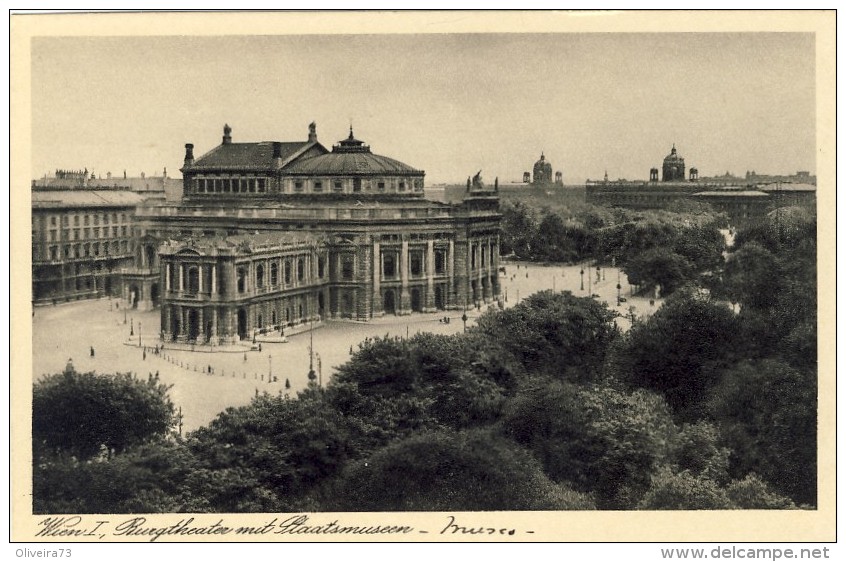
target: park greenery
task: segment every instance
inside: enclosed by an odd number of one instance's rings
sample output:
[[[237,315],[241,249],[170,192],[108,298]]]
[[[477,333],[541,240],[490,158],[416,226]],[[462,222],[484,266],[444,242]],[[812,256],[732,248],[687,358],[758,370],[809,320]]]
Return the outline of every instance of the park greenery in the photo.
[[[501,206],[503,218],[502,253],[521,260],[541,262],[613,264],[622,267],[632,285],[645,292],[658,286],[665,297],[689,282],[705,281],[722,265],[726,239],[719,230],[727,225],[727,217],[703,203],[683,200],[677,201],[666,210],[635,210],[591,205],[563,190],[545,198],[543,193],[505,200]]]
[[[247,406],[228,409],[207,426],[184,436],[177,435],[167,389],[154,380],[140,381],[128,376],[65,373],[44,377],[33,386],[34,512],[73,513],[505,510],[770,509],[815,508],[816,499],[816,217],[803,210],[785,209],[739,231],[725,261],[711,231],[716,219],[704,213],[697,222],[673,216],[637,219],[610,211],[585,233],[613,226],[615,240],[632,240],[616,257],[633,262],[673,263],[683,255],[682,275],[662,307],[624,333],[616,326],[616,313],[594,299],[547,291],[538,293],[505,310],[491,309],[464,333],[451,336],[421,334],[408,338],[384,337],[364,340],[324,388],[313,383],[295,397],[260,394]],[[612,247],[590,234],[590,253]],[[647,232],[654,246],[633,243]],[[706,281],[684,268],[710,273]]]

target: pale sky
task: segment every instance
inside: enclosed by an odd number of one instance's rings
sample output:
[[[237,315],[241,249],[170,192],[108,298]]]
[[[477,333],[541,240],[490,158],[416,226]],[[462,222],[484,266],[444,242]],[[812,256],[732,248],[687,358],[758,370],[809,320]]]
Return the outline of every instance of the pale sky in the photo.
[[[233,142],[306,140],[308,123],[315,120],[319,139],[327,148],[347,135],[351,120],[357,137],[371,145],[373,151],[426,171],[426,183],[461,183],[481,169],[486,183],[519,181],[543,151],[568,185],[601,178],[607,168],[610,178],[647,179],[650,167],[659,167],[674,142],[689,167],[696,166],[702,176],[755,170],[759,173],[816,172],[814,35],[794,33],[548,34],[360,35],[296,36],[35,38],[32,43],[32,176],[38,178],[59,168],[87,168],[97,174],[160,175],[165,165],[171,177],[178,177],[186,143],[192,142],[197,157],[220,143],[224,122],[232,127]]]

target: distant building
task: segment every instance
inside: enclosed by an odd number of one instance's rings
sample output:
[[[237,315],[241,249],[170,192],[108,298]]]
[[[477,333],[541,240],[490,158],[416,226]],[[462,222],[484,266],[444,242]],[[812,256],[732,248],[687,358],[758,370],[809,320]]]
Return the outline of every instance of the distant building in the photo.
[[[670,153],[663,161],[661,182],[658,168],[650,168],[649,181],[608,180],[607,172],[602,181],[586,181],[586,201],[595,204],[641,209],[661,209],[682,198],[709,203],[717,210],[725,213],[736,223],[752,220],[762,215],[775,206],[798,204],[815,204],[816,187],[805,183],[772,183],[764,184],[736,177],[727,172],[722,176],[700,178],[696,166],[689,169],[689,178],[685,180],[685,162],[673,145]],[[771,176],[759,176],[753,173],[746,178],[763,178]]]
[[[174,186],[178,181],[163,176],[159,178],[108,178],[97,179],[86,170],[56,170],[54,176],[34,180],[31,187],[32,213],[32,299],[35,304],[53,303],[105,296],[123,296],[131,301],[134,297],[124,292],[124,272],[135,264],[136,241],[133,230],[133,219],[136,207],[149,198],[165,201],[166,193],[176,194]]]
[[[539,160],[534,163],[531,179],[531,185],[538,187],[546,187],[554,185],[563,185],[562,172],[556,171],[553,179],[553,169],[551,163],[545,159],[545,155],[542,153]],[[525,172],[523,177],[524,183],[529,183],[529,172]]]

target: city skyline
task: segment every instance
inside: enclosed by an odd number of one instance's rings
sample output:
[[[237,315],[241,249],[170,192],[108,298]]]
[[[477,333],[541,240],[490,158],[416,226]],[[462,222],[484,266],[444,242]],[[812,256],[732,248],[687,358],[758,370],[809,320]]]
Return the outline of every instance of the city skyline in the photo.
[[[481,169],[484,181],[519,182],[542,152],[569,185],[601,178],[607,169],[609,178],[647,179],[649,168],[658,166],[673,145],[702,176],[745,173],[792,174],[801,169],[816,173],[814,35],[798,33],[518,34],[154,37],[83,37],[37,38],[32,41],[32,178],[61,169],[86,169],[98,175],[160,176],[165,166],[170,177],[179,177],[184,143],[193,143],[198,156],[219,145],[224,123],[231,125],[233,142],[306,140],[309,122],[316,121],[319,141],[328,148],[348,135],[350,128],[375,151],[425,170],[427,184],[460,183]]]

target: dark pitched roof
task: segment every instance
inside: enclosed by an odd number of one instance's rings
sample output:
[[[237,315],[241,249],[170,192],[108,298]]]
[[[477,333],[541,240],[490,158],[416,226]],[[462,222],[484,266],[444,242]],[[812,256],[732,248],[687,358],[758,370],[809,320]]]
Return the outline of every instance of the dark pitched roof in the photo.
[[[196,160],[190,170],[265,170],[274,169],[273,162],[273,142],[269,141],[252,143],[226,143],[219,145]],[[318,142],[280,142],[283,165],[313,146],[318,146],[326,151]]]

